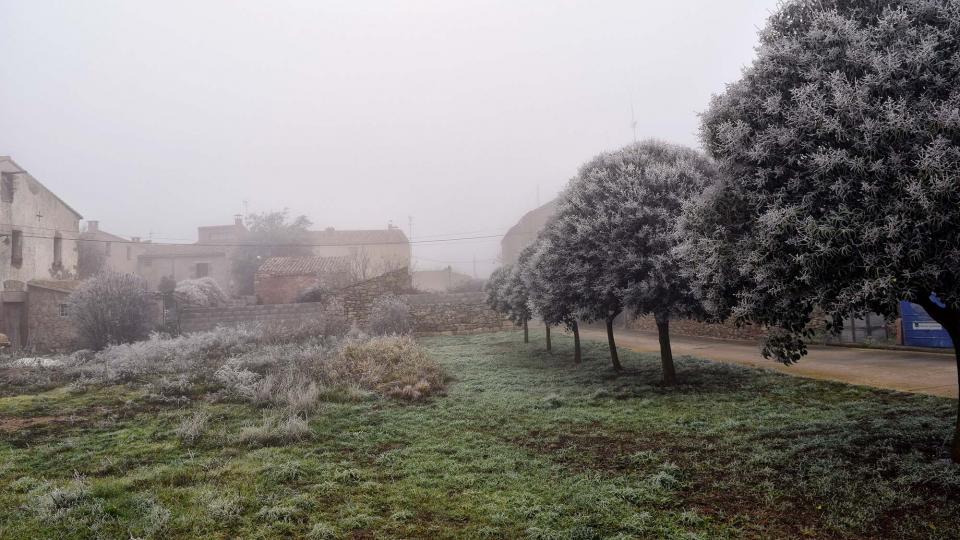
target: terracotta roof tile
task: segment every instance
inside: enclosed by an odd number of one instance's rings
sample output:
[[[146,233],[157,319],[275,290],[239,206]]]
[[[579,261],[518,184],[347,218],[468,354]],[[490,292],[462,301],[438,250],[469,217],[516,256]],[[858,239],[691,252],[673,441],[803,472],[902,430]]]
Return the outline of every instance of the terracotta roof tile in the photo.
[[[300,257],[272,257],[265,260],[257,271],[258,275],[283,276],[313,275],[346,271],[349,260],[347,257],[334,257],[302,256]]]

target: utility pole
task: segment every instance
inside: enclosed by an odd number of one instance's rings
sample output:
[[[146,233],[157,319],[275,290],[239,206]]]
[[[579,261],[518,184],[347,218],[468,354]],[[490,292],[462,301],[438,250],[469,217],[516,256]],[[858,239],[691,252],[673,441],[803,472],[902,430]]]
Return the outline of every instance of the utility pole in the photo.
[[[477,265],[476,256],[474,253],[473,260],[473,278],[477,280]]]

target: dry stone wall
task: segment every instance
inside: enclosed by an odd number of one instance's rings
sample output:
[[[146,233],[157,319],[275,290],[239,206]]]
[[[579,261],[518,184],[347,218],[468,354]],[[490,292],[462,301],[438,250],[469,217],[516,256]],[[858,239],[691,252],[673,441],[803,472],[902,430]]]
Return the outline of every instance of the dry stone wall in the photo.
[[[410,306],[415,325],[415,332],[419,334],[449,334],[470,333],[503,329],[510,323],[501,315],[494,312],[485,305],[485,293],[467,293],[453,294],[441,293],[411,294],[410,276],[406,269],[361,282],[340,290],[336,296],[344,306],[349,318],[361,327],[366,323],[373,301],[385,295],[396,295]],[[319,303],[300,303],[211,308],[185,308],[180,311],[180,330],[185,333],[210,330],[219,325],[232,326],[243,323],[296,324],[313,320],[323,316],[324,306]]]

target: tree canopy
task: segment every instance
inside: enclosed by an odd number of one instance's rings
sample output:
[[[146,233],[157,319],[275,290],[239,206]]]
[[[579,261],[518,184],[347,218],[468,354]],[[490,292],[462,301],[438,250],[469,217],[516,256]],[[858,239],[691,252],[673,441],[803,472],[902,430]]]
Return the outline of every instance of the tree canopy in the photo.
[[[702,122],[702,139],[709,154],[718,160],[729,179],[689,209],[688,232],[694,233],[683,249],[705,263],[701,288],[735,292],[729,308],[738,320],[765,323],[783,330],[767,343],[764,353],[786,362],[796,361],[804,352],[803,339],[815,309],[823,310],[829,330],[839,331],[844,317],[872,311],[894,318],[899,299],[919,303],[950,332],[956,346],[960,345],[960,161],[960,5],[950,0],[908,0],[894,3],[859,0],[796,0],[783,4],[763,31],[757,57],[741,79],[713,100]],[[954,459],[960,461],[960,429],[954,444]],[[734,274],[722,267],[733,262]],[[733,212],[723,204],[734,201]],[[933,293],[943,304],[930,300]]]

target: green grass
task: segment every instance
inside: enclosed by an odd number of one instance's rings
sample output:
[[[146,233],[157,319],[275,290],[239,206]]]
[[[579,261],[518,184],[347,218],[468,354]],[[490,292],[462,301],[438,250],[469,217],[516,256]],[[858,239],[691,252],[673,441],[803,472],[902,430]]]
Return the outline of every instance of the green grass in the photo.
[[[569,340],[559,337],[550,355],[536,342],[525,346],[516,332],[485,335],[423,339],[428,351],[454,375],[446,395],[415,405],[386,400],[325,404],[309,417],[310,437],[301,441],[253,444],[238,437],[245,426],[263,423],[265,411],[248,405],[195,402],[183,407],[154,403],[143,390],[122,386],[83,390],[56,389],[36,395],[0,397],[0,538],[265,538],[288,537],[329,538],[770,538],[960,538],[960,468],[947,463],[945,443],[952,429],[954,401],[796,378],[774,373],[683,358],[677,363],[682,383],[678,388],[660,388],[657,357],[622,352],[629,373],[617,376],[609,370],[603,344],[588,343],[583,366],[572,365]],[[177,427],[201,409],[210,417],[200,438],[186,445],[177,435]]]

